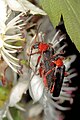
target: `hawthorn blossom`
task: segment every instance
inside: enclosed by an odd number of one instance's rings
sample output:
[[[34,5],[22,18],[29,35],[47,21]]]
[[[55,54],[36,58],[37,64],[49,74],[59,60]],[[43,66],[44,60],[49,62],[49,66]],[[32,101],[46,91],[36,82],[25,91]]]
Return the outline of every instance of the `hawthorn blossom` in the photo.
[[[24,21],[21,19],[19,18],[24,15],[22,14],[24,13],[21,13],[12,19],[6,24],[6,22],[0,21],[0,56],[3,57],[3,58],[8,65],[16,72],[18,72],[18,70],[20,70],[22,66],[20,64],[20,60],[13,55],[18,52],[18,50],[22,49],[22,46],[15,45],[15,42],[22,41],[23,41],[24,43],[25,39],[22,34],[21,30],[24,25],[28,23],[25,22],[24,24]]]
[[[14,18],[10,21],[9,19],[11,18],[9,16],[12,14],[8,15],[7,10],[7,6],[5,2],[5,1],[0,0],[1,5],[0,3],[1,8],[0,17],[0,58],[1,60],[1,56],[9,66],[16,72],[17,72],[17,66],[20,70],[21,66],[19,64],[19,60],[15,57],[11,54],[13,54],[17,52],[17,50],[22,48],[22,46],[15,46],[14,44],[16,41],[23,40],[23,38],[21,38],[21,34],[19,28],[20,28],[18,24],[18,26],[15,24],[20,23],[20,19],[19,16],[18,16]],[[19,31],[18,32],[18,33],[15,32]],[[2,14],[3,12],[3,16]]]

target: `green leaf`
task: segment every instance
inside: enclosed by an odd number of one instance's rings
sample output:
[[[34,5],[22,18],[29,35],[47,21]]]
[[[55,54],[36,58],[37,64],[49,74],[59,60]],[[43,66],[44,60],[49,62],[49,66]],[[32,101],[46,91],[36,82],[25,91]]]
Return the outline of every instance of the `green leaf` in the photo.
[[[56,25],[58,25],[60,18],[60,17],[62,13],[66,29],[70,37],[75,44],[78,50],[80,50],[80,0],[40,0],[40,3],[42,7],[47,13],[51,20],[55,28]]]

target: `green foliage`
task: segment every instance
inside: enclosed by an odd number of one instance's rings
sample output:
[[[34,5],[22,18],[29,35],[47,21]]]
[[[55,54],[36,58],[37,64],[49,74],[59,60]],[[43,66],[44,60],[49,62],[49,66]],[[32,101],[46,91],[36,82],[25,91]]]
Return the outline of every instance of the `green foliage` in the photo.
[[[9,120],[7,118],[3,118],[3,120]]]
[[[63,16],[65,25],[68,33],[70,37],[75,44],[79,51],[80,49],[80,0],[40,0],[40,4],[45,11],[46,11],[52,22],[55,28],[56,25],[58,25],[60,19],[61,13]]]
[[[10,111],[12,116],[14,120],[23,120],[21,114],[20,110],[17,110],[17,109],[13,107],[14,108],[10,108]]]
[[[22,115],[21,117],[21,112],[20,111],[13,107],[9,109],[11,110],[10,111],[12,116],[14,120],[23,120]],[[6,117],[2,120],[8,120]]]
[[[1,87],[0,85],[0,107],[3,106],[4,102],[8,99],[10,91],[7,87]]]

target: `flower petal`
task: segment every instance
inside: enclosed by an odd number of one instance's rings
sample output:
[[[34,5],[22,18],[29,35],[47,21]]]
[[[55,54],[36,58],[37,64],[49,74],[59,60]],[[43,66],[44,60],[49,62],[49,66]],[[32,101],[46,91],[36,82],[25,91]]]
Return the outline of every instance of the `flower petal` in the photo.
[[[10,66],[8,67],[11,67],[12,70],[16,72],[17,72],[17,69],[14,67],[12,65],[9,61],[9,60],[4,54],[2,50],[1,53],[1,54],[6,63]]]
[[[44,85],[43,86],[42,77],[41,79],[38,75],[34,75],[34,76],[31,81],[29,89],[30,94],[34,101],[36,102],[42,97]]]
[[[19,81],[13,88],[10,95],[9,104],[10,107],[17,105],[15,104],[17,103],[21,100],[23,93],[27,90],[29,85],[29,81],[27,80],[23,80],[25,81]]]
[[[37,14],[46,15],[46,13],[42,10],[34,5],[28,1],[26,0],[18,0],[20,1],[14,0],[7,0],[7,3],[11,9],[15,11],[19,11],[25,13],[30,10],[30,13],[33,14]]]
[[[24,5],[23,7],[20,3],[21,2],[19,2],[16,0],[6,0],[7,2],[7,3],[12,10],[16,11],[20,11],[25,13]]]
[[[1,20],[0,21],[0,34],[5,34],[5,30],[6,26],[4,22]]]
[[[22,1],[24,0],[20,0],[25,6],[26,9],[27,7],[30,11],[30,13],[35,14],[47,15],[44,11],[34,5],[28,1],[26,0]]]

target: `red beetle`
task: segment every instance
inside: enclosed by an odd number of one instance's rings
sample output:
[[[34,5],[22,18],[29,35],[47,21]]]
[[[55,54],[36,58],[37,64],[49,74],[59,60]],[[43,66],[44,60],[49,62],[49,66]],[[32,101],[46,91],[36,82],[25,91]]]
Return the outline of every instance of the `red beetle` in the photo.
[[[30,55],[30,57],[35,54],[40,54],[37,60],[37,63],[35,67],[35,73],[39,70],[39,74],[41,78],[42,76],[44,84],[46,88],[51,92],[49,93],[52,93],[55,98],[55,96],[57,97],[59,96],[61,89],[63,81],[65,74],[65,64],[64,66],[63,61],[64,57],[59,56],[61,55],[61,53],[57,54],[58,55],[54,54],[54,50],[52,44],[50,43],[45,43],[42,38],[42,33],[41,36],[40,36],[42,41],[38,41],[38,42],[35,41],[33,45],[31,47],[31,51],[29,55]],[[33,52],[33,49],[37,49],[37,52]],[[38,70],[37,68],[38,64],[40,65],[39,69]],[[42,59],[40,62],[41,57]]]

